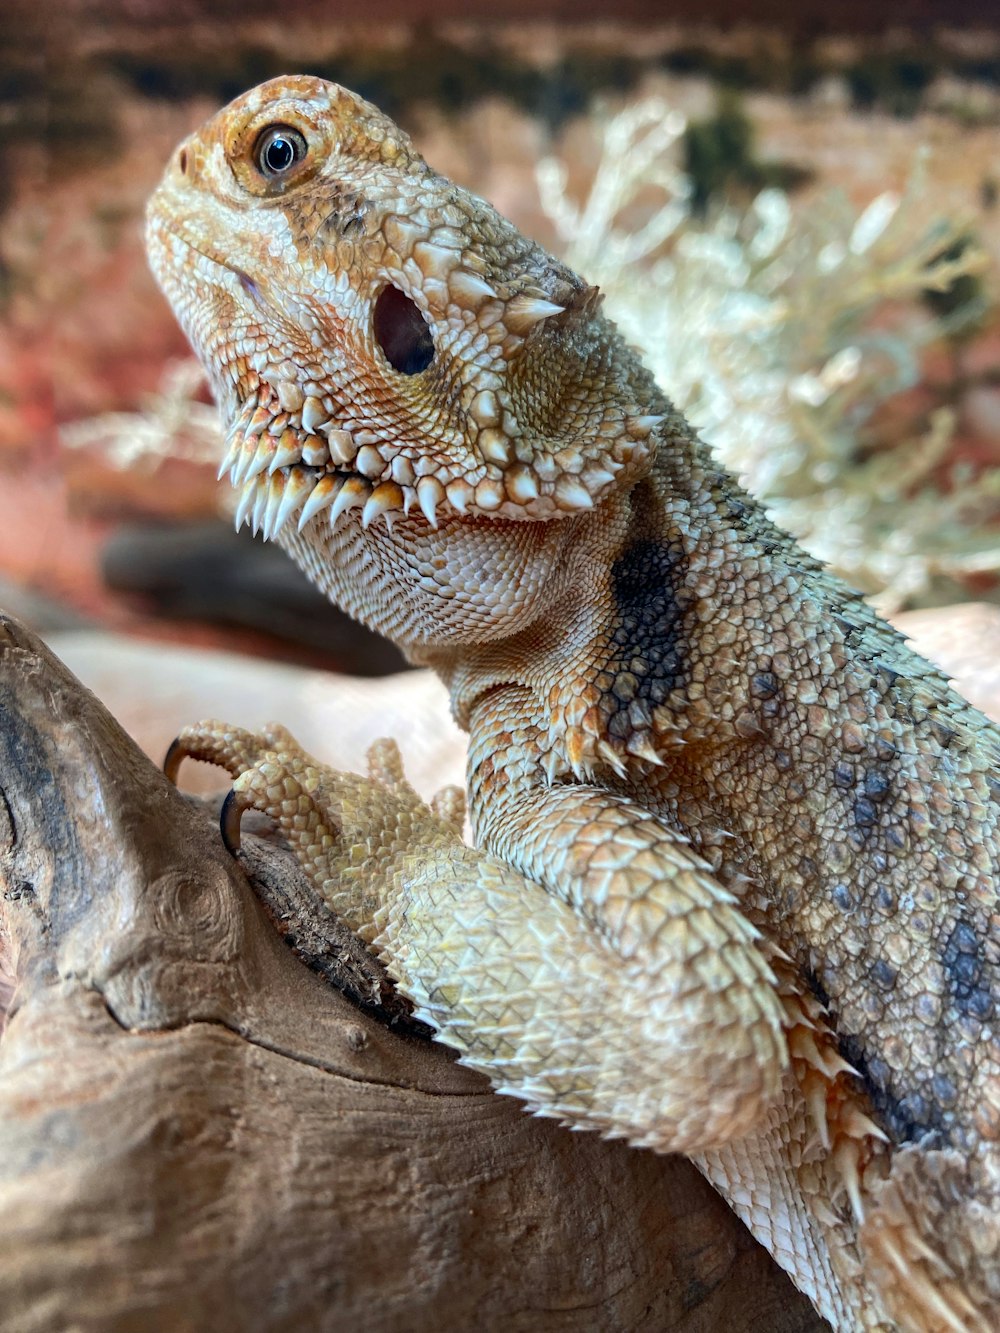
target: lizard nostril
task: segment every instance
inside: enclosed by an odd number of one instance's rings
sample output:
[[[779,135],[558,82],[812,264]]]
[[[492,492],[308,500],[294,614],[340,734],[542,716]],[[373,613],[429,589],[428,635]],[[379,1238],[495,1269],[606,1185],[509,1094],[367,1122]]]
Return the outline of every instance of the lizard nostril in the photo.
[[[414,302],[395,286],[387,285],[376,300],[373,315],[373,329],[376,340],[393,368],[406,375],[418,374],[429,366],[434,357],[434,346],[430,329],[424,317]]]
[[[178,155],[178,164],[181,174],[187,175],[188,159],[186,149],[181,148]]]

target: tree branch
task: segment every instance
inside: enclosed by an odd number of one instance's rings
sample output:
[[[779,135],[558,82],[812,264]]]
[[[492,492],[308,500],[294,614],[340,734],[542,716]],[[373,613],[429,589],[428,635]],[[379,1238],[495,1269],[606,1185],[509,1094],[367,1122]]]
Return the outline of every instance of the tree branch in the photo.
[[[245,864],[278,921],[293,922],[299,949],[381,1013],[367,1012],[302,965],[279,938],[238,864],[226,854],[209,812],[172,789],[109,715],[33,635],[0,615],[0,944],[12,993],[0,1052],[0,1310],[12,1333],[55,1330],[285,1330],[495,1328],[518,1330],[814,1330],[823,1325],[689,1163],[634,1151],[527,1116],[436,1044],[406,1030],[400,1005],[354,939],[298,914],[294,870],[281,848],[248,837]]]

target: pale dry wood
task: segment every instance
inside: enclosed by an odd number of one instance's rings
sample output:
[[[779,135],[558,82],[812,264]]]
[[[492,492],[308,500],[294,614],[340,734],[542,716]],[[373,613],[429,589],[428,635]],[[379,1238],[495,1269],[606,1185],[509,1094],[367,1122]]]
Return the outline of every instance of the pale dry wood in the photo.
[[[14,993],[0,1051],[0,1320],[6,1333],[58,1330],[291,1330],[570,1329],[804,1330],[822,1327],[808,1305],[687,1162],[635,1152],[528,1117],[437,1046],[366,1012],[308,971],[285,947],[222,845],[209,813],[173,790],[102,707],[34,637],[9,618],[0,618],[0,924]],[[253,874],[278,915],[294,894],[293,872],[275,847],[248,838]],[[337,936],[326,961],[364,988],[370,965]]]

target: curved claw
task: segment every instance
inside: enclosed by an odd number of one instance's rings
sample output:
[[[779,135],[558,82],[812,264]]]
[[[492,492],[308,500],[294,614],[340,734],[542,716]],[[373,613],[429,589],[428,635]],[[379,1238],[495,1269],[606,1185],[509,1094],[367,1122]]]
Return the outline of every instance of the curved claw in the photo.
[[[183,761],[188,755],[188,751],[181,737],[179,736],[173,740],[168,748],[162,763],[162,769],[167,779],[172,785],[177,786],[180,767]]]
[[[235,857],[240,850],[241,842],[241,820],[244,807],[235,789],[231,788],[224,800],[220,813],[220,831],[224,844],[231,855]]]

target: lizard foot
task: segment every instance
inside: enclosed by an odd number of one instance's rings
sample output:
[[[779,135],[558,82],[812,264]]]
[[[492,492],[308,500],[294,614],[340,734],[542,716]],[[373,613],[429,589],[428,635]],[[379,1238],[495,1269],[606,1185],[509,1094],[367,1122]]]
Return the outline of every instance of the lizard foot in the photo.
[[[427,806],[406,781],[394,742],[379,741],[370,749],[368,777],[333,771],[312,758],[279,726],[256,734],[208,721],[185,730],[171,749],[167,771],[174,777],[184,755],[221,765],[236,779],[224,813],[225,837],[237,847],[239,815],[250,806],[275,818],[320,897],[376,952],[422,1019],[502,1091],[523,1098],[535,1112],[663,1151],[691,1151],[744,1134],[774,1097],[788,1063],[780,1006],[750,927],[724,900],[713,898],[665,833],[650,825],[640,830],[595,827],[595,856],[612,872],[619,859],[634,878],[633,894],[616,900],[614,936],[576,906],[501,859],[462,843],[462,797],[450,788]]]

